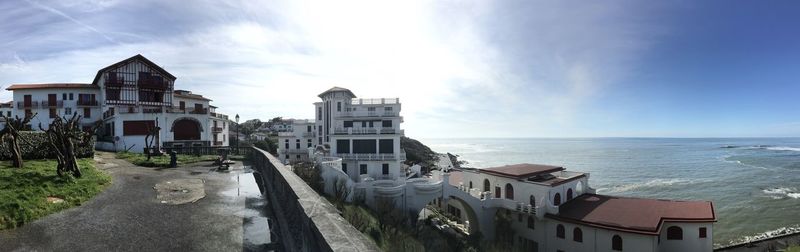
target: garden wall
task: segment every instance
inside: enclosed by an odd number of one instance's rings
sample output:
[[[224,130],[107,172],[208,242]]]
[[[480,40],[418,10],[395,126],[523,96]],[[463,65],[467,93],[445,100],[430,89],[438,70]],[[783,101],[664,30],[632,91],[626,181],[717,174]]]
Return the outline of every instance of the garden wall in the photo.
[[[46,133],[37,131],[30,131],[28,132],[19,132],[22,139],[19,142],[20,148],[24,159],[55,159],[56,155],[51,145],[47,141],[47,137]],[[94,154],[94,149],[95,139],[94,137],[87,143],[76,142],[76,156],[79,158],[92,157]],[[6,141],[2,140],[0,143],[0,160],[8,160],[11,158],[10,149]]]

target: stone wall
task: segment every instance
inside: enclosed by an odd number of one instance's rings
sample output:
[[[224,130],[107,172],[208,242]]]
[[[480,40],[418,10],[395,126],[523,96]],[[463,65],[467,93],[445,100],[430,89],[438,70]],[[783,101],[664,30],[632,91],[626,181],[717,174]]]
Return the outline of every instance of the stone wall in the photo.
[[[279,235],[278,240],[282,247],[281,251],[379,251],[378,247],[368,238],[361,233],[342,217],[337,209],[323,197],[318,194],[300,178],[269,153],[255,147],[251,155],[255,171],[259,186],[269,203],[268,205],[275,214],[276,222],[275,232]]]

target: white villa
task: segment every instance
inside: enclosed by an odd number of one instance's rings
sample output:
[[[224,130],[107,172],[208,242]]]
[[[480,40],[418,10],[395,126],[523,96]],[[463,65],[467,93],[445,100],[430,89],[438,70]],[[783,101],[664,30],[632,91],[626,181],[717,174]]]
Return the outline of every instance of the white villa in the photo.
[[[176,77],[141,55],[137,55],[101,69],[98,71],[92,83],[13,84],[6,89],[13,92],[12,115],[38,114],[31,122],[33,130],[37,130],[40,122],[45,129],[54,118],[75,114],[82,116],[81,123],[85,130],[99,122],[97,149],[116,151],[129,149],[135,152],[142,152],[145,145],[144,138],[150,128],[160,127],[157,140],[158,145],[164,147],[199,146],[228,146],[228,130],[230,122],[226,115],[217,113],[207,97],[184,90],[173,90]]]
[[[347,200],[362,202],[374,208],[380,200],[389,200],[398,208],[417,213],[427,207],[438,208],[456,216],[459,229],[466,234],[480,232],[487,239],[505,239],[522,251],[712,251],[713,224],[716,220],[712,203],[705,201],[679,201],[617,197],[597,194],[589,185],[589,173],[567,171],[564,167],[542,165],[524,164],[478,169],[456,169],[448,168],[425,175],[418,173],[419,169],[404,169],[405,154],[398,144],[402,135],[399,99],[359,99],[348,89],[334,87],[318,95],[323,101],[315,103],[316,120],[296,123],[292,132],[279,135],[279,158],[285,162],[313,160],[319,164],[325,192],[330,195],[343,186],[351,191]],[[495,231],[495,216],[501,213],[511,216],[515,237],[498,237]]]

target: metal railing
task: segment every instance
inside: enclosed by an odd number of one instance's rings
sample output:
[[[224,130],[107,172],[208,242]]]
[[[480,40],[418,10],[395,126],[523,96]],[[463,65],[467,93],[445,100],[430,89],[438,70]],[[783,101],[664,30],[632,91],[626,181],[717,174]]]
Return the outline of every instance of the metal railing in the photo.
[[[346,160],[372,161],[382,161],[395,160],[399,159],[394,154],[390,153],[336,153],[331,155],[334,156],[339,157]]]
[[[99,106],[99,102],[96,100],[84,100],[78,99],[77,104],[77,106]]]
[[[399,116],[399,112],[391,111],[348,111],[344,112],[341,112],[336,116],[340,118],[361,117],[397,117]]]
[[[212,127],[212,132],[219,133],[217,132],[222,132],[223,128],[221,127]]]
[[[399,102],[399,98],[372,98],[368,99],[360,98],[355,98],[351,100],[351,104],[354,105],[368,105],[387,104],[398,104]]]
[[[47,100],[43,100],[45,101],[41,101],[41,106],[44,107],[63,107],[63,100],[59,100],[51,102]]]
[[[38,106],[38,102],[34,101],[32,101],[26,104],[25,102],[21,101],[19,102],[17,102],[17,108],[37,108]]]

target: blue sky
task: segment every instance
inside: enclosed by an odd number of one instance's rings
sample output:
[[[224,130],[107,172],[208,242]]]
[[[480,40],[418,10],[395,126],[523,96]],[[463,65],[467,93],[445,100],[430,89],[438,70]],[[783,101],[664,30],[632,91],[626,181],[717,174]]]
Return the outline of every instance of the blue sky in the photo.
[[[360,97],[399,97],[403,103],[404,128],[410,137],[721,137],[800,136],[800,3],[793,1],[427,1],[191,1],[118,1],[110,0],[26,1],[0,0],[0,84],[46,82],[90,82],[98,69],[136,54],[143,54],[178,77],[176,85],[210,97],[223,113],[240,114],[244,119],[273,117],[312,118],[317,94],[335,85],[349,88]],[[11,100],[11,94],[3,89],[0,100]]]

